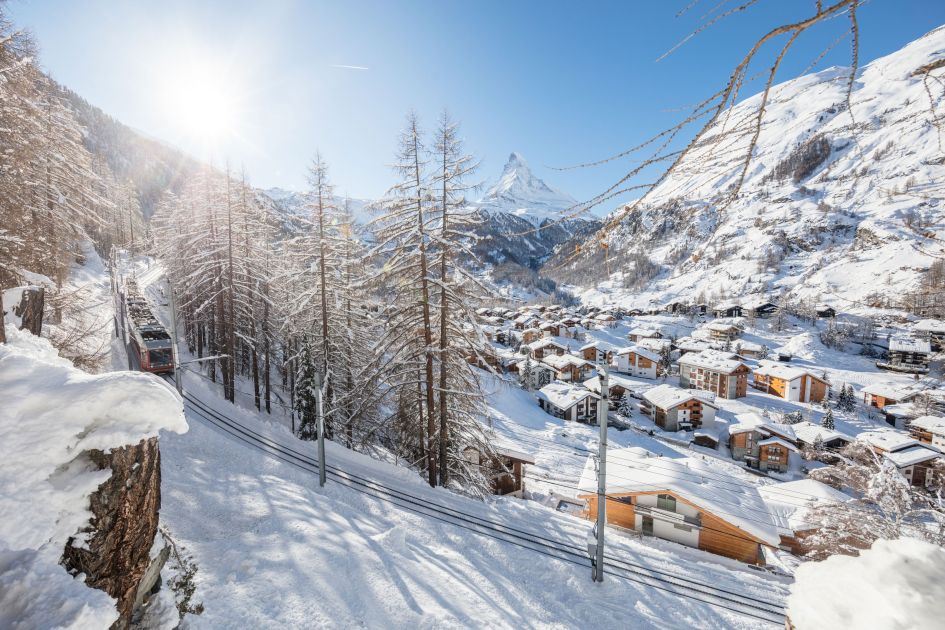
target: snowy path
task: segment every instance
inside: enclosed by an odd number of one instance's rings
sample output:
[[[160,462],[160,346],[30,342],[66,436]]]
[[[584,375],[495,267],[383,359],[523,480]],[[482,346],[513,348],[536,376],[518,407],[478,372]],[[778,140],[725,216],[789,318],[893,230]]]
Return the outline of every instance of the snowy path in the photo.
[[[760,621],[694,600],[705,584],[773,602],[783,602],[784,582],[735,563],[706,562],[699,552],[680,552],[675,545],[647,545],[613,536],[612,554],[649,570],[636,570],[683,586],[673,586],[658,580],[645,584],[610,575],[603,586],[591,584],[588,567],[561,560],[438,520],[342,486],[336,479],[320,490],[313,473],[258,450],[207,420],[208,412],[196,406],[187,410],[192,432],[183,436],[166,436],[162,444],[164,459],[164,519],[179,539],[194,552],[199,565],[198,594],[208,609],[194,624],[207,627],[326,625],[402,627],[408,625],[434,626],[561,627],[589,624],[606,627],[668,627],[661,610],[677,611],[669,627],[756,627]],[[328,461],[359,477],[374,479],[431,507],[437,506],[581,546],[588,524],[520,500],[474,501],[423,485],[412,472],[363,457],[329,443]],[[314,456],[313,444],[298,442],[278,427],[268,428],[251,414],[226,406],[195,381],[187,386],[272,444]],[[717,596],[744,599],[714,590],[716,604],[727,604]],[[660,587],[683,592],[690,597],[661,591]],[[692,582],[666,576],[681,575]]]

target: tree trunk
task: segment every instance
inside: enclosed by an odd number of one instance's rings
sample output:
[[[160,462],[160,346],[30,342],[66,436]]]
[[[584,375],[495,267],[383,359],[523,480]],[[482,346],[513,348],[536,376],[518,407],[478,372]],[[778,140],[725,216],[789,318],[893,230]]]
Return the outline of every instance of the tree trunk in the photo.
[[[447,159],[447,152],[445,148],[442,153],[442,202],[440,268],[440,315],[439,362],[439,465],[440,485],[446,486],[448,482],[448,468],[447,461],[448,439],[447,384],[446,360],[447,338],[448,301],[446,288],[448,253],[447,247],[448,229]]]
[[[111,467],[112,475],[91,495],[90,508],[93,515],[89,526],[82,532],[87,542],[81,546],[73,546],[73,538],[65,546],[62,563],[72,575],[85,574],[85,582],[90,586],[104,591],[116,599],[120,617],[112,627],[125,629],[129,625],[140,587],[149,588],[148,584],[142,583],[150,563],[149,555],[157,532],[161,495],[160,455],[158,438],[154,437],[133,446],[125,446],[106,453],[95,450],[90,452],[90,458],[100,471]]]
[[[35,287],[31,286],[24,289],[21,295],[21,299],[20,304],[13,307],[13,313],[21,319],[20,330],[26,330],[35,336],[41,336],[41,332],[43,320],[44,300],[44,295],[45,291],[43,287]]]

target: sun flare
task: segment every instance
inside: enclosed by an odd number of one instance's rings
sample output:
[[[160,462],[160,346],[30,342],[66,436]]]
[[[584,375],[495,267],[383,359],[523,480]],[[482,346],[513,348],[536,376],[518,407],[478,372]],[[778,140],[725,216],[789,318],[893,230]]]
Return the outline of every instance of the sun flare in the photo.
[[[164,106],[171,123],[183,134],[200,141],[212,143],[223,141],[234,132],[237,121],[237,107],[238,101],[233,83],[222,69],[209,63],[192,62],[177,66],[167,79],[163,96],[165,101]]]

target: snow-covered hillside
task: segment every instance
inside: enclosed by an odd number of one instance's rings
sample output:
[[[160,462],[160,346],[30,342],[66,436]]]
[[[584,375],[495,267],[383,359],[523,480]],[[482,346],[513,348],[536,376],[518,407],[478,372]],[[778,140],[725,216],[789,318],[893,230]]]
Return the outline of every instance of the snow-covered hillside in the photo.
[[[724,204],[736,182],[751,135],[752,116],[762,96],[751,97],[724,116],[686,163],[625,218],[611,236],[611,271],[627,271],[628,280],[616,274],[600,289],[625,302],[664,302],[675,298],[708,299],[790,291],[802,298],[814,298],[848,308],[860,303],[879,304],[884,297],[896,303],[903,292],[917,285],[922,271],[944,251],[940,239],[945,234],[943,109],[942,62],[945,57],[945,27],[940,27],[891,55],[875,60],[858,71],[847,108],[846,100],[849,69],[835,67],[786,82],[772,89],[759,138],[742,188],[732,203]],[[937,62],[927,83],[921,69]],[[578,272],[592,268],[586,260],[575,263]],[[591,289],[585,297],[600,302],[601,293]]]

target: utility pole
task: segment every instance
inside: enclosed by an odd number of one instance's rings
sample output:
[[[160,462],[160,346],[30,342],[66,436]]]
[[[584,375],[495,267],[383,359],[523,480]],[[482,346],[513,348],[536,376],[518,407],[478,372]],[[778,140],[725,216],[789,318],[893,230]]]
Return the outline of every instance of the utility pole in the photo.
[[[177,313],[174,289],[170,279],[168,279],[168,285],[170,300],[172,322],[171,323],[172,351],[172,362],[174,366],[174,376],[176,389],[181,396],[182,394],[182,387],[180,371],[181,366],[179,361],[177,331]]]
[[[319,485],[324,487],[326,480],[325,454],[324,435],[325,429],[322,396],[322,379],[320,374],[316,373],[314,376],[316,403],[317,429],[319,477]]]
[[[599,441],[599,456],[598,479],[597,514],[596,535],[597,533],[596,556],[592,572],[593,579],[597,582],[603,582],[604,544],[604,536],[606,521],[606,459],[609,404],[609,379],[605,356],[605,360],[599,367],[600,374],[601,398],[598,407]]]

